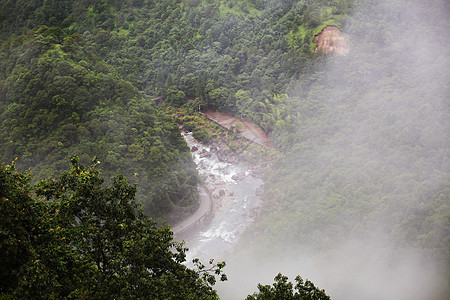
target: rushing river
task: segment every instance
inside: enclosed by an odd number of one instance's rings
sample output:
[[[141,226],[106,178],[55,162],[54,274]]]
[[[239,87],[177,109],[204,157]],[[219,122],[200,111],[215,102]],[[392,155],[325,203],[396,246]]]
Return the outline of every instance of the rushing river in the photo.
[[[189,251],[187,254],[187,261],[191,261],[194,258],[200,258],[201,261],[206,262],[212,257],[219,261],[224,254],[230,251],[242,233],[252,221],[252,216],[257,208],[260,204],[260,200],[257,195],[257,191],[263,183],[261,179],[252,176],[249,168],[242,164],[231,164],[227,162],[220,161],[215,153],[221,149],[212,149],[200,143],[193,138],[191,133],[182,133],[189,147],[199,150],[191,152],[193,156],[199,174],[214,203],[214,214],[210,223],[198,232],[186,240]]]

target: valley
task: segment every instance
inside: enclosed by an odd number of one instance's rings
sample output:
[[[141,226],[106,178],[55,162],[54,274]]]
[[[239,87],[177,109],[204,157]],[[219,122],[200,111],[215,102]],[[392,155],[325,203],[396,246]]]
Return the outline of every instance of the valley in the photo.
[[[277,292],[288,291],[288,296],[310,299],[312,292],[324,299],[449,299],[450,234],[450,71],[449,37],[441,31],[449,26],[450,4],[445,0],[214,0],[34,0],[0,1],[0,250],[5,263],[0,268],[0,299],[63,299],[68,298],[115,299],[272,299]]]

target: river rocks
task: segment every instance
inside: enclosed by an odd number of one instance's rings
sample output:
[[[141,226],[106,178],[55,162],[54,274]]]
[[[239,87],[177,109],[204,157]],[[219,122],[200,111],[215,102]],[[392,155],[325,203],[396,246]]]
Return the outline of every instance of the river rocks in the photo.
[[[237,184],[243,180],[248,176],[252,177],[255,171],[247,166],[244,171],[245,161],[240,157],[239,153],[230,148],[224,141],[218,141],[208,145],[203,145],[194,139],[191,133],[184,131],[181,132],[190,147],[190,151],[195,158],[197,164],[197,168],[202,179],[204,188],[209,192],[214,203],[214,207],[220,207],[222,203],[227,201],[235,196],[234,192],[228,189],[229,184]]]
[[[217,156],[220,161],[225,162],[236,165],[237,164],[241,163],[241,160],[230,150],[223,150],[216,153]]]
[[[213,190],[212,195],[215,198],[222,198],[226,196],[227,192],[225,189],[215,189],[217,190]]]
[[[200,156],[198,157],[202,158],[209,157],[213,154],[205,149],[204,149],[200,152]]]
[[[261,169],[253,168],[250,172],[251,176],[258,178],[263,178],[264,173]]]
[[[218,179],[215,175],[211,174],[205,178],[204,183],[205,188],[214,194],[214,193],[218,196],[219,196],[219,192],[220,190],[224,190],[225,182],[222,181]]]
[[[202,171],[207,169],[206,163],[204,161],[200,161],[197,165],[197,167],[199,170],[203,170]]]
[[[228,163],[236,165],[241,163],[243,161],[242,160],[236,152],[231,149],[225,144],[221,142],[219,142],[210,145],[210,152],[216,154],[219,161]]]
[[[260,201],[255,194],[255,190],[260,184],[261,180],[252,176],[254,167],[248,164],[239,149],[236,144],[228,145],[225,140],[216,142],[208,145],[204,145],[195,140],[190,132],[184,135],[197,167],[197,168],[203,192],[203,200],[208,199],[211,206],[208,215],[212,218],[209,226],[198,234],[197,249],[202,249],[203,244],[213,245],[212,243],[219,242],[221,246],[224,241],[228,244],[232,243],[238,238],[241,233],[252,221],[252,217],[258,210]]]
[[[236,174],[232,176],[232,179],[236,181],[240,181],[243,180],[246,176],[245,172],[241,172],[241,173]]]

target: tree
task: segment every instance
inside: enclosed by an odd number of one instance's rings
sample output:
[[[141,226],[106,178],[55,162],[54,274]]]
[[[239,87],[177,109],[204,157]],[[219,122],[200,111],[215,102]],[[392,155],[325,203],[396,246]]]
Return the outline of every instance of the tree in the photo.
[[[186,97],[185,93],[182,91],[178,90],[176,86],[170,86],[167,90],[167,98],[169,102],[172,106],[179,107],[183,105],[185,103]]]
[[[29,184],[30,178],[28,174],[15,171],[15,167],[2,164],[0,170],[1,188],[0,249],[3,257],[8,260],[0,266],[0,298],[7,295],[17,298],[44,299],[67,298],[84,298],[95,299],[116,298],[121,299],[140,298],[163,299],[217,299],[217,293],[211,288],[215,281],[215,275],[220,275],[220,280],[227,280],[222,271],[224,263],[212,263],[208,269],[196,260],[197,271],[183,265],[186,249],[182,243],[173,241],[173,234],[168,226],[157,227],[155,222],[148,218],[135,201],[136,185],[130,185],[123,176],[114,177],[111,187],[103,186],[104,181],[96,167],[97,161],[87,168],[79,164],[79,158],[73,156],[71,169],[63,173],[60,178],[43,181],[33,187]]]
[[[286,300],[327,300],[331,299],[325,292],[324,290],[321,290],[314,285],[311,281],[307,280],[304,282],[302,278],[298,276],[294,279],[297,283],[295,286],[295,292],[294,292],[292,283],[288,281],[288,277],[283,275],[280,273],[274,278],[275,282],[272,286],[258,284],[259,292],[249,296],[245,299],[250,300],[254,299],[257,300],[277,300],[281,299]]]
[[[31,191],[31,187],[29,183],[29,175],[26,173],[16,173],[13,162],[12,167],[1,163],[0,168],[0,251],[2,259],[0,266],[0,295],[5,292],[18,285],[18,280],[17,271],[30,260],[32,254],[31,241],[35,235],[35,229],[41,225],[39,216],[42,208],[39,202],[33,200],[29,195]]]

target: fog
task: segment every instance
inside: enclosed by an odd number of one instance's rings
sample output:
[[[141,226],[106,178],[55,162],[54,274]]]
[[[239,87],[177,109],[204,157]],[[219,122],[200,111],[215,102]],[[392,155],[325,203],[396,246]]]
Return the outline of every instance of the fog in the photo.
[[[272,284],[274,276],[280,272],[293,281],[296,275],[300,274],[304,279],[308,279],[321,289],[325,289],[327,294],[333,299],[448,299],[442,288],[446,283],[446,277],[439,276],[444,271],[437,266],[424,263],[421,259],[421,255],[413,250],[399,252],[393,249],[388,245],[381,247],[380,242],[347,241],[328,253],[317,256],[313,253],[293,253],[288,249],[273,257],[262,257],[257,254],[253,257],[245,256],[232,261],[227,267],[227,274],[231,282],[221,283],[218,289],[221,299],[244,299],[246,295],[256,291],[256,283]]]
[[[279,244],[263,243],[259,230],[265,227],[259,223],[242,237],[234,252],[224,257],[228,264],[226,270],[229,281],[216,286],[222,299],[243,299],[248,294],[255,292],[257,283],[272,284],[275,276],[280,272],[293,281],[297,274],[312,281],[334,299],[448,299],[448,265],[417,243],[419,233],[412,231],[411,242],[403,236],[401,242],[388,233],[407,232],[404,227],[392,228],[417,212],[432,195],[448,189],[450,165],[449,120],[450,71],[448,34],[450,10],[448,1],[356,1],[352,16],[347,19],[342,29],[351,44],[351,53],[344,57],[329,57],[319,78],[324,91],[313,94],[301,80],[295,83],[290,92],[291,98],[310,99],[316,95],[321,102],[316,106],[325,117],[314,122],[315,112],[304,118],[304,129],[299,132],[298,140],[314,137],[315,141],[308,145],[314,155],[307,171],[316,169],[325,174],[331,174],[338,168],[345,169],[346,178],[333,177],[353,186],[364,185],[366,194],[371,186],[380,202],[369,202],[372,198],[357,199],[358,203],[344,200],[345,206],[362,205],[367,211],[367,215],[345,214],[342,209],[333,221],[327,220],[323,228],[318,228],[312,222],[306,230],[322,232],[316,236],[331,240],[327,242],[322,240],[311,246],[309,240],[303,245],[296,239],[280,231]],[[444,227],[432,229],[440,233],[448,231],[448,193],[443,193],[441,211]],[[312,197],[313,193],[298,195],[299,203],[312,203],[301,201],[320,201]],[[301,167],[302,153],[296,153],[291,164]],[[308,222],[299,221],[283,229],[291,232],[298,223],[308,227]],[[348,229],[348,235],[334,234],[334,227]],[[333,182],[337,193],[345,198],[340,182]],[[310,178],[306,175],[298,177],[298,184],[309,188],[303,181]],[[268,223],[264,233],[276,231]],[[304,210],[320,208],[313,203]],[[333,175],[326,175],[329,185]],[[328,129],[323,135],[318,128]],[[450,241],[442,239],[443,247]]]

